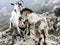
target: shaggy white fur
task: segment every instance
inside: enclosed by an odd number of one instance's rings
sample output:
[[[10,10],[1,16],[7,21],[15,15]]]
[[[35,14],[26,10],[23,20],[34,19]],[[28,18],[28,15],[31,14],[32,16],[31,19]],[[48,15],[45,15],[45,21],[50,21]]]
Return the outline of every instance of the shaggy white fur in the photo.
[[[47,22],[46,17],[44,17],[40,15],[41,14],[32,13],[28,15],[28,22],[29,20],[30,24],[34,24],[38,21],[40,20],[41,22],[40,26],[39,26],[41,30],[45,29],[46,25],[47,27]],[[39,15],[41,16],[37,16]]]
[[[41,14],[32,13],[28,15],[28,20],[30,23],[31,24],[35,25],[36,22],[40,20],[41,22],[41,23],[37,29],[41,34],[41,30],[44,30],[44,32],[47,40],[48,32],[48,24],[46,19],[47,18],[40,15]],[[34,31],[32,31],[33,34]],[[34,34],[30,35],[32,36]],[[38,16],[39,15],[41,16]],[[35,27],[35,29],[36,29],[36,28]],[[46,40],[45,41],[46,43]]]
[[[17,4],[14,4],[14,10],[12,11],[12,13],[11,13],[11,18],[10,18],[10,29],[11,29],[11,25],[13,24],[13,26],[17,27],[17,29],[20,35],[20,31],[18,27],[18,20],[21,15],[20,11],[24,8],[22,5],[20,5],[17,3]],[[11,23],[13,23],[11,24]]]

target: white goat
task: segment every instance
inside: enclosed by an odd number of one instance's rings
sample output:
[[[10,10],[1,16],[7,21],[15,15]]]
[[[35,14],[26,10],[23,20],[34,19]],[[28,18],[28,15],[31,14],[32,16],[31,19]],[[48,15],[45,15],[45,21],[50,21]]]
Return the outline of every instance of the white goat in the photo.
[[[20,11],[24,8],[23,7],[21,3],[19,2],[18,2],[15,4],[11,3],[11,5],[14,5],[14,9],[11,14],[10,23],[10,30],[12,27],[13,26],[17,28],[19,35],[20,33],[20,31],[18,27],[18,20],[21,15]],[[12,25],[12,24],[13,24],[14,25]]]
[[[39,32],[40,33],[41,32],[41,29],[43,32],[42,32],[44,37],[44,42],[46,42],[47,34],[48,34],[48,24],[46,19],[46,17],[42,16],[40,14],[33,13],[33,11],[31,9],[28,9],[28,8],[23,9],[22,14],[27,17],[28,21],[31,25],[30,27],[32,28],[30,30],[31,32],[30,33],[32,34],[30,36],[31,36],[31,38],[34,38],[35,35],[34,34]],[[37,40],[39,40],[40,36],[38,36],[39,38],[37,38]],[[40,34],[37,34],[37,35],[40,35]],[[35,37],[36,38],[37,36]],[[33,37],[32,36],[33,35]],[[34,28],[35,28],[35,29]],[[32,31],[31,30],[32,30]],[[33,34],[32,33],[33,33]],[[36,40],[36,39],[35,40]]]
[[[40,31],[43,30],[44,35],[43,33],[44,41],[45,43],[47,38],[48,32],[48,24],[46,19],[47,18],[40,15],[41,16],[37,16],[40,14],[32,13],[28,15],[28,19],[30,23],[30,24],[34,24],[35,26],[35,31],[39,30],[38,31],[38,32],[42,32]]]

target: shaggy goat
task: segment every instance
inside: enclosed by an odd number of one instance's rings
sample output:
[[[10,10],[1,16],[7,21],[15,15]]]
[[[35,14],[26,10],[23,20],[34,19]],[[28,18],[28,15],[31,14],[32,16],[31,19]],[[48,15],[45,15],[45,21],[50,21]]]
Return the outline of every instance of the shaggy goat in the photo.
[[[11,3],[11,5],[14,5],[14,9],[11,14],[10,23],[10,28],[11,30],[12,26],[16,27],[18,31],[19,35],[20,33],[20,31],[18,27],[18,20],[21,15],[20,11],[24,8],[21,3],[17,2],[16,4]]]
[[[42,32],[44,38],[44,42],[46,42],[47,34],[48,34],[48,23],[47,23],[46,17],[41,16],[40,14],[33,13],[33,11],[27,8],[26,8],[22,10],[22,15],[26,16],[28,20],[28,22],[32,25],[30,30],[32,29],[32,33],[30,31],[31,35],[33,35],[33,36],[30,37],[35,39],[36,38],[39,39],[39,38],[37,38],[37,37],[40,37],[40,36],[36,36],[36,37],[33,34],[37,34],[37,35],[40,35],[40,32]],[[34,33],[32,34],[32,33]],[[38,16],[39,15],[39,16]],[[35,29],[34,28],[35,28]],[[42,31],[41,31],[42,30]],[[37,34],[38,33],[38,34]]]

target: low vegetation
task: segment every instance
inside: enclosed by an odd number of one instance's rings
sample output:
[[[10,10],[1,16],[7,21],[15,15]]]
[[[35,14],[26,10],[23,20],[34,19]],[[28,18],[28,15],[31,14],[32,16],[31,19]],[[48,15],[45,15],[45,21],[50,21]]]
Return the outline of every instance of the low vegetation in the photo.
[[[10,26],[6,26],[0,30],[4,31],[7,30],[9,27]]]

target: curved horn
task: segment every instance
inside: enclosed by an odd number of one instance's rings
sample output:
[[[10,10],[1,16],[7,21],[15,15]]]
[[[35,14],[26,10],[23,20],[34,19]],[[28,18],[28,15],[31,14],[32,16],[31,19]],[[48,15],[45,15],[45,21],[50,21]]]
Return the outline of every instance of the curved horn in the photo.
[[[25,3],[21,0],[16,0],[16,2],[20,2]]]

